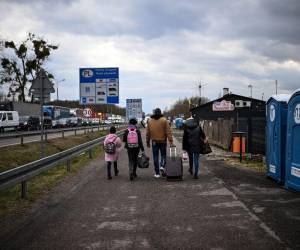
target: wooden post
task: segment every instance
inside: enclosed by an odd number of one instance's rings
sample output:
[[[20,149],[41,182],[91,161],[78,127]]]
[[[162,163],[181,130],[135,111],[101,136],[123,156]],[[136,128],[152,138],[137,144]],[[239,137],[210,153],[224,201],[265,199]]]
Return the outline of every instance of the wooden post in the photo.
[[[239,139],[240,147],[240,162],[242,162],[242,134],[240,133],[239,137],[240,141]]]
[[[67,172],[70,172],[71,162],[71,160],[69,158],[67,161]]]
[[[21,197],[22,199],[26,199],[27,193],[27,182],[26,181],[22,181],[21,184]]]

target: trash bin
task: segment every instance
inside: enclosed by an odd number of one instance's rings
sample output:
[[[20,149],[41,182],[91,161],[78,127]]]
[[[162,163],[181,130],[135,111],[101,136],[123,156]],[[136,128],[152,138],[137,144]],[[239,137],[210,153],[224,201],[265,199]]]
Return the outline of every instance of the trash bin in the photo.
[[[300,191],[300,89],[297,89],[291,96],[288,103],[288,110],[287,131],[287,135],[286,156],[286,172],[285,185],[287,188],[291,188]]]
[[[246,149],[246,141],[245,134],[244,132],[240,132],[236,131],[237,132],[233,132],[232,135],[233,140],[232,143],[232,152],[236,153],[240,153],[240,139],[242,143],[242,153],[245,153]]]
[[[238,153],[239,153],[240,157],[240,163],[242,160],[242,154],[245,153],[246,146],[245,145],[246,142],[245,135],[247,133],[243,132],[237,131],[232,133],[233,140],[232,143],[232,148],[233,152]]]
[[[286,137],[287,115],[288,102],[291,95],[282,94],[280,95],[273,95],[267,102],[267,111],[266,118],[267,122],[266,127],[266,157],[267,171],[267,175],[278,182],[283,184],[285,180],[286,143]]]

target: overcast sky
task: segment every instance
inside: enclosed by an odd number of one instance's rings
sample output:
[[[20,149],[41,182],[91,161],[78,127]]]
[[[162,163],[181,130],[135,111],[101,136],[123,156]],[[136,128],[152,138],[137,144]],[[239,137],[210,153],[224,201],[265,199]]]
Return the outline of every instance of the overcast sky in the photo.
[[[79,67],[120,67],[120,105],[125,106],[125,98],[142,98],[145,111],[150,113],[154,107],[167,108],[179,98],[189,97],[199,95],[198,83],[203,83],[202,94],[212,100],[218,98],[224,87],[228,87],[232,93],[250,96],[249,84],[253,85],[253,97],[261,99],[264,94],[264,99],[275,93],[275,79],[278,79],[278,93],[288,93],[300,87],[300,0],[190,0],[186,1],[172,0],[78,0],[34,1],[0,0],[0,35],[2,39],[23,41],[29,31],[43,37],[48,41],[59,44],[59,49],[53,53],[46,68],[54,74],[57,80],[65,78],[59,85],[59,99],[79,99]]]

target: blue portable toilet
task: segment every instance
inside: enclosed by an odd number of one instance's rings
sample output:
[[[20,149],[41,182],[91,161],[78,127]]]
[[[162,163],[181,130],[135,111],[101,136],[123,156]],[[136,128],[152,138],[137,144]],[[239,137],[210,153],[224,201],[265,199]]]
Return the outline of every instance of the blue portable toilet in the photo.
[[[297,89],[292,95],[288,103],[288,112],[287,133],[286,158],[286,176],[285,185],[287,188],[291,188],[300,191],[300,89]]]
[[[288,102],[291,95],[281,94],[279,95],[272,95],[267,102],[267,109],[266,143],[266,155],[267,171],[267,175],[278,182],[283,184],[285,179],[285,163],[286,159],[285,155],[286,145],[286,138],[287,116],[287,112]]]

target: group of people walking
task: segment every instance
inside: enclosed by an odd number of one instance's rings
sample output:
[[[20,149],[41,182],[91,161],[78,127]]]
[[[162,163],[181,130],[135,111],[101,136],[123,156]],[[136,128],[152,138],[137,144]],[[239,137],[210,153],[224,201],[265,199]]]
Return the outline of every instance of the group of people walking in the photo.
[[[107,166],[107,179],[112,179],[112,175],[111,170],[113,164],[114,167],[114,173],[117,177],[119,173],[118,166],[118,158],[123,142],[128,155],[129,177],[130,181],[133,181],[137,176],[138,159],[139,153],[144,154],[145,149],[144,148],[141,133],[137,125],[137,120],[133,118],[134,119],[130,119],[129,124],[123,135],[123,140],[120,139],[116,133],[116,129],[113,125],[110,129],[109,133],[106,137],[104,142],[105,154],[105,159]],[[165,176],[165,170],[167,162],[167,142],[169,142],[170,148],[174,146],[172,133],[169,122],[163,115],[160,109],[156,108],[147,123],[146,132],[146,143],[148,148],[152,147],[153,160],[155,173],[153,178],[160,178],[161,176]],[[207,139],[201,127],[192,116],[191,118],[187,119],[183,135],[182,149],[187,152],[189,159],[189,173],[194,176],[195,179],[198,179],[199,163],[199,158],[203,145],[207,143]]]

